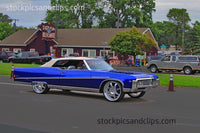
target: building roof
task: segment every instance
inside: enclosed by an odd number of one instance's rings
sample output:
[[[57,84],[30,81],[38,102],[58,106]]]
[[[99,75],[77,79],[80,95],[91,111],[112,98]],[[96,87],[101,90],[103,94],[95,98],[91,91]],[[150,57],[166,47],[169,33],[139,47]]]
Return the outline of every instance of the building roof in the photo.
[[[122,31],[126,31],[132,29],[130,28],[105,28],[101,29],[59,29],[58,32],[58,41],[57,41],[59,45],[66,46],[102,46],[103,48],[103,43],[104,45],[106,41],[108,43],[114,36],[116,34]],[[139,28],[139,29],[142,33],[148,28]]]
[[[26,44],[24,42],[37,30],[33,30],[23,29],[25,30],[20,30],[14,33],[6,38],[0,42],[0,45],[2,46],[6,45],[4,46],[26,46]]]
[[[104,28],[100,29],[96,28],[92,28],[88,29],[58,29],[58,38],[56,42],[58,44],[58,48],[60,45],[61,47],[68,46],[77,46],[75,47],[82,46],[88,46],[92,47],[93,46],[104,47],[104,45],[107,46],[107,44],[114,36],[116,34],[122,31],[126,31],[132,29],[130,28]],[[0,42],[0,45],[3,46],[25,46],[31,41],[29,41],[32,37],[36,35],[36,33],[40,30],[29,30],[25,29],[27,30],[20,30],[11,35]],[[138,28],[143,34],[146,33],[148,34],[155,40],[151,31],[149,28]]]

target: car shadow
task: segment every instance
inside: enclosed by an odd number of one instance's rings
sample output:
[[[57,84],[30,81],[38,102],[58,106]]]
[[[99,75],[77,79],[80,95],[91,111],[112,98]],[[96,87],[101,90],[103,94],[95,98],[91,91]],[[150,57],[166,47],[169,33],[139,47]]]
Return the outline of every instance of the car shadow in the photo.
[[[50,90],[47,94],[54,95],[63,96],[67,96],[81,98],[93,99],[97,100],[104,101],[108,102],[104,97],[102,93],[98,93],[86,92],[77,91],[73,91],[65,92],[67,91],[58,90],[56,89],[57,90],[52,89],[54,90]],[[153,102],[153,100],[149,100],[141,98],[130,98],[126,93],[125,97],[118,103],[124,103],[137,104],[148,103]],[[35,93],[32,91],[26,91],[23,93]]]
[[[67,96],[65,95],[76,97],[88,98],[92,99],[96,99],[100,100],[107,101],[104,97],[102,93],[95,93],[89,92],[73,91],[66,92],[60,91],[49,91],[48,94],[60,95]],[[124,98],[119,102],[122,103],[133,103],[137,104],[142,103],[148,103],[153,101],[151,100],[149,100],[141,98],[131,98],[126,94]]]
[[[102,94],[98,93],[85,92],[77,91],[73,91],[65,92],[64,90],[64,93],[61,89],[61,91],[57,91],[51,90],[47,93],[53,95],[68,96],[76,97],[89,98],[93,98],[97,99],[104,100],[104,98]]]

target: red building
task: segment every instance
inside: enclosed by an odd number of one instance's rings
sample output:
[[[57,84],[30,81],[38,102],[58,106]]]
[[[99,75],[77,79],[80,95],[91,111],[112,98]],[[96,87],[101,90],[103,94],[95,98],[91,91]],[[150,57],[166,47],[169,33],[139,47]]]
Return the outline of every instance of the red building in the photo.
[[[51,30],[48,29],[45,31],[40,28],[36,29],[38,30],[22,30],[18,31],[6,38],[0,42],[0,51],[11,51],[13,52],[32,51],[32,52],[36,51],[41,55],[48,54],[50,53],[56,55],[57,57],[61,57],[73,53],[78,53],[80,57],[81,56],[102,56],[105,52],[111,55],[111,56],[115,55],[114,51],[111,51],[109,46],[108,43],[114,36],[116,34],[122,31],[130,30],[130,28],[114,28],[92,29],[58,29],[57,38],[57,40],[50,38],[52,39],[44,39],[44,33],[47,37],[50,36],[55,35],[55,32],[52,32],[52,28]],[[156,41],[150,29],[148,28],[137,28],[144,34],[148,33],[147,34],[156,42]],[[147,56],[152,55],[157,55],[158,53],[158,48],[156,47],[152,47],[146,54]]]

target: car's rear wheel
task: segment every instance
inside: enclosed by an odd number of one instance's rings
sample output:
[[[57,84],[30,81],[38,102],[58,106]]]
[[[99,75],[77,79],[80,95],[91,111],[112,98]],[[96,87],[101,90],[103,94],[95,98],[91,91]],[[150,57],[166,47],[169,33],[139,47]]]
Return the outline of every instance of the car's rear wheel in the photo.
[[[124,94],[123,89],[121,84],[119,82],[115,81],[109,81],[107,82],[106,82],[103,88],[103,93],[105,98],[109,101],[113,102],[120,101],[122,98],[123,100]]]
[[[145,91],[140,91],[142,92],[136,92],[128,93],[128,95],[132,98],[138,98],[142,97],[145,93]]]
[[[184,71],[184,74],[188,75],[192,74],[192,69],[189,67],[185,67],[183,71]]]
[[[38,94],[44,94],[48,92],[49,90],[49,89],[46,83],[34,83],[33,86],[33,91]]]

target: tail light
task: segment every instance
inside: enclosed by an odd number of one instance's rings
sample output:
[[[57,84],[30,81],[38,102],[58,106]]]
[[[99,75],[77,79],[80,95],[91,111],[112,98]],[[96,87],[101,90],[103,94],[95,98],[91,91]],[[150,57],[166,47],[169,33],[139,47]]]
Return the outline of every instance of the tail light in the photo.
[[[42,58],[40,58],[40,62],[42,63]]]
[[[198,63],[198,67],[200,67],[200,63]]]

